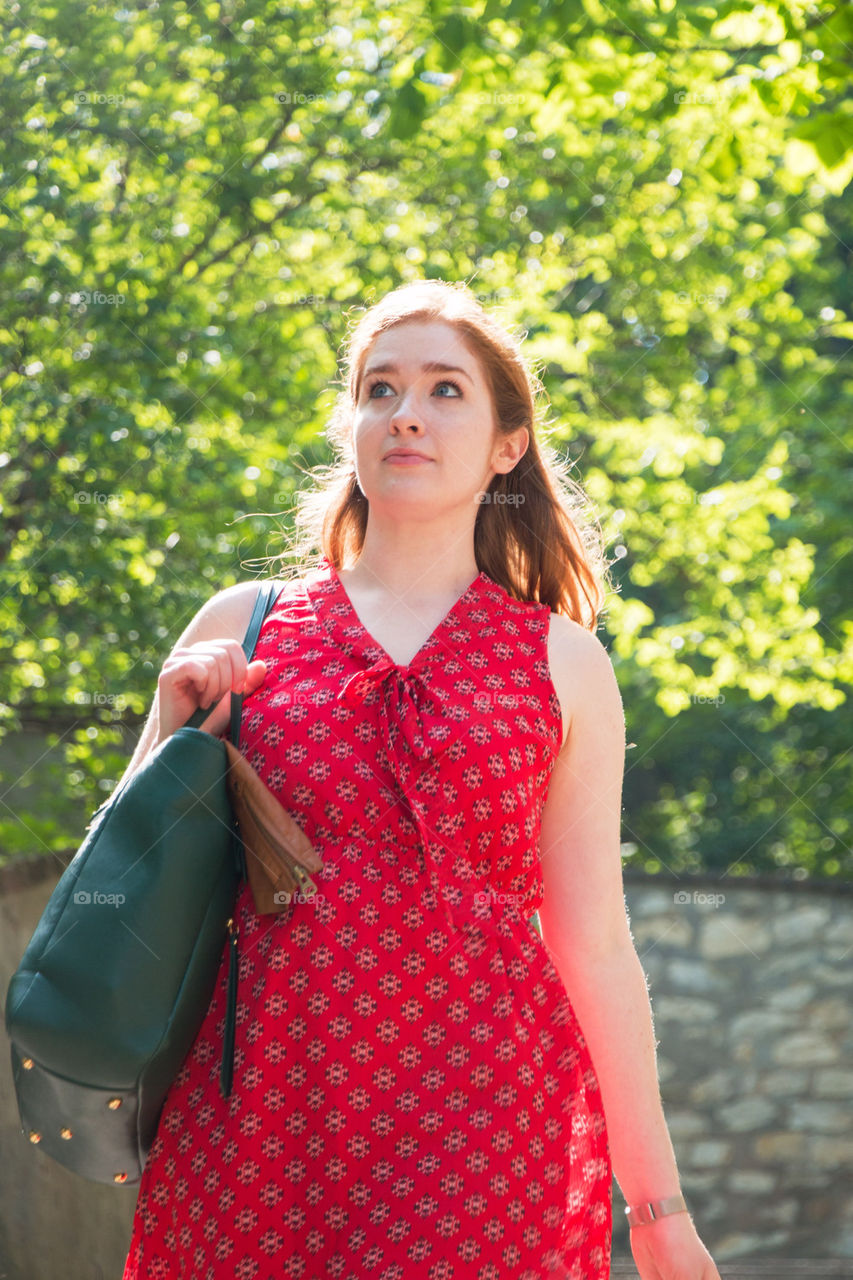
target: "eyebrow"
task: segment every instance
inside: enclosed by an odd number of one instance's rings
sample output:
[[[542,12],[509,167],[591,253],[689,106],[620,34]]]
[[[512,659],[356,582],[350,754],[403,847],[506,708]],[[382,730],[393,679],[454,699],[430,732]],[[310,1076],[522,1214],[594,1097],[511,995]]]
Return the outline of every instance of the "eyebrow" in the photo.
[[[422,372],[455,372],[463,375],[474,385],[473,380],[467,371],[458,366],[453,366],[439,362],[428,362],[421,365]],[[364,378],[379,373],[389,372],[394,373],[398,372],[398,365],[387,362],[382,364],[373,366],[364,372]]]

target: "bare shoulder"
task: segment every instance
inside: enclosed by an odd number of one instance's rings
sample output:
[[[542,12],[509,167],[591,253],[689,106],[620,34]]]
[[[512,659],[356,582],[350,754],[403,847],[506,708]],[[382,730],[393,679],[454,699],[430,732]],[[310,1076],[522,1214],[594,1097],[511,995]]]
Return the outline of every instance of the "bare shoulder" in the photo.
[[[565,615],[551,612],[548,642],[548,657],[551,676],[562,711],[563,721],[563,746],[567,743],[573,721],[592,708],[608,711],[617,704],[621,714],[621,698],[611,660],[606,648],[597,635]]]
[[[268,581],[273,581],[284,587],[284,581],[269,579],[238,583],[223,589],[208,599],[198,611],[176,644],[185,647],[194,643],[224,639],[232,639],[242,643],[250,621],[259,589]]]

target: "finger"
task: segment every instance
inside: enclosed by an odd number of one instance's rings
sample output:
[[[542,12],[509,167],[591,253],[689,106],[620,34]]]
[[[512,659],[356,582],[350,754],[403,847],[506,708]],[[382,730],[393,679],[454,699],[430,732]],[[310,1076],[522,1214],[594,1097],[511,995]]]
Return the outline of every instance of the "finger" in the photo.
[[[267,674],[267,664],[262,660],[257,660],[247,663],[242,647],[234,645],[222,650],[230,661],[226,674],[230,674],[230,682],[220,686],[222,699],[226,698],[232,693],[245,695],[252,692],[261,685]],[[218,670],[222,670],[221,664]]]
[[[247,693],[254,692],[263,682],[267,674],[267,668],[266,663],[262,660],[253,660],[247,667],[246,677],[243,690]]]
[[[211,708],[230,692],[240,693],[247,690],[249,665],[252,669],[252,688],[256,688],[266,675],[266,664],[260,659],[248,665],[243,647],[235,641],[225,641],[218,643],[214,641],[198,645],[186,650],[176,650],[164,666],[163,674],[177,685],[191,686],[200,707]]]
[[[234,643],[228,645],[226,652],[227,658],[227,682],[223,686],[223,691],[238,693],[244,692],[247,678],[248,665],[245,652],[240,644]]]
[[[197,690],[199,698],[199,704],[206,707],[220,701],[226,694],[231,692],[239,678],[239,658],[234,655],[233,648],[239,649],[235,641],[235,645],[224,645],[208,644],[203,652],[206,679],[203,684],[197,682]]]
[[[210,680],[210,665],[201,659],[193,660],[184,659],[172,667],[165,663],[159,682],[160,688],[168,688],[171,696],[182,694],[195,699],[200,707],[206,707],[213,704],[214,698],[208,691]]]
[[[210,709],[211,713],[199,726],[202,731],[218,737],[223,735],[230,728],[231,710],[231,692],[225,694],[213,708],[205,707],[205,711]]]
[[[226,673],[226,679],[222,687],[223,692],[246,693],[254,691],[266,676],[266,664],[261,660],[247,661],[243,647],[235,642],[223,648],[229,664]]]

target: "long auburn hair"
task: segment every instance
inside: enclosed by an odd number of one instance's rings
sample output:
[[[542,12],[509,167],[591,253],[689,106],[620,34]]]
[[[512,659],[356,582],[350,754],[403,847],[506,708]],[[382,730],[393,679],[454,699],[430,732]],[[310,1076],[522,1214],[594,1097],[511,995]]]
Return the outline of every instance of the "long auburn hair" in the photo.
[[[367,357],[377,336],[402,322],[440,320],[454,327],[478,362],[491,395],[497,431],[506,435],[524,426],[529,434],[528,449],[510,473],[495,475],[479,508],[474,525],[474,549],[477,566],[518,600],[546,602],[553,612],[565,614],[595,632],[611,586],[601,529],[583,489],[569,474],[572,465],[536,435],[545,405],[544,387],[520,351],[524,333],[518,335],[485,310],[467,284],[424,279],[398,287],[365,310],[345,341],[346,386],[339,393],[326,426],[326,437],[339,457],[331,466],[313,468],[314,485],[297,493],[290,549],[269,560],[297,559],[294,576],[325,556],[337,569],[352,566],[362,550],[370,506],[357,481],[353,444],[353,421]]]

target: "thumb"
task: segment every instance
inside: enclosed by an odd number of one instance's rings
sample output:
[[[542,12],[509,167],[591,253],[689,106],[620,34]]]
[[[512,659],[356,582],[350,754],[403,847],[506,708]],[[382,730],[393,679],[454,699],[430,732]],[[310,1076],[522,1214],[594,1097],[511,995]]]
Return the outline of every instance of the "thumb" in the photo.
[[[264,660],[255,660],[248,664],[243,690],[232,690],[225,693],[207,718],[199,727],[203,731],[217,737],[225,736],[230,730],[232,693],[245,696],[251,693],[263,683],[267,673],[267,668]]]
[[[254,692],[263,682],[267,674],[267,668],[266,663],[262,660],[254,660],[248,664],[244,688],[243,693],[248,694]]]

